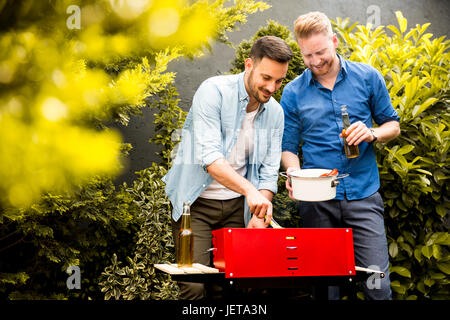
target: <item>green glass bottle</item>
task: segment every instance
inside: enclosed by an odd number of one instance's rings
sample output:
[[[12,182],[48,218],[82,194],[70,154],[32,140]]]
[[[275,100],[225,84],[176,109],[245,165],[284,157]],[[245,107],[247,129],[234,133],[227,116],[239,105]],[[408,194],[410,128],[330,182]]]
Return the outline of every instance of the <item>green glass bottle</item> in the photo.
[[[344,106],[341,106],[342,119],[343,123],[343,129],[342,133],[344,145],[344,150],[347,158],[355,158],[359,156],[359,149],[357,145],[348,145],[346,138],[348,136],[347,132],[346,132],[349,126],[351,125],[346,105],[342,105]]]

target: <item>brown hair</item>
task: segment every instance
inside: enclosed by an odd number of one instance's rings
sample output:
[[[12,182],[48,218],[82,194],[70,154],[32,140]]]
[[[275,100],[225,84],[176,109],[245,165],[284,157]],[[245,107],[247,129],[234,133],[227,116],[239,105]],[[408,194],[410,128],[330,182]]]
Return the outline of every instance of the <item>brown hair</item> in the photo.
[[[261,60],[265,57],[278,62],[283,63],[289,62],[292,58],[293,54],[290,48],[284,40],[278,37],[272,36],[263,36],[255,41],[251,49],[250,56],[255,62]]]
[[[306,14],[299,16],[294,23],[294,30],[295,36],[297,40],[303,38],[308,38],[310,35],[318,33],[323,33],[331,35],[333,34],[331,23],[327,16],[324,13],[315,11],[317,12],[310,12]]]

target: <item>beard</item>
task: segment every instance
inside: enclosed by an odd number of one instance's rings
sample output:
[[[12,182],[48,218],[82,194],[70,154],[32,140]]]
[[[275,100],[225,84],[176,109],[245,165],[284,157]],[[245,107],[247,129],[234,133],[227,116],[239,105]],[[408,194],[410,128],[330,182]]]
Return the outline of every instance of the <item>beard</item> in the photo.
[[[307,67],[311,70],[314,75],[321,76],[326,74],[332,69],[333,63],[334,62],[333,59],[329,58],[331,59],[326,59],[320,62],[320,63],[317,67],[317,65],[308,64]]]
[[[265,103],[269,101],[273,93],[271,93],[262,87],[257,87],[257,86],[253,80],[253,70],[251,70],[248,79],[248,87],[250,92],[248,93],[259,103]]]

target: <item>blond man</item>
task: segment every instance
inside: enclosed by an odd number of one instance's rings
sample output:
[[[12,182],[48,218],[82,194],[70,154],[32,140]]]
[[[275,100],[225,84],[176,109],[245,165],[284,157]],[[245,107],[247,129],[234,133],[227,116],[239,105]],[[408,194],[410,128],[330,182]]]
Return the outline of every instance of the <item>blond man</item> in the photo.
[[[319,12],[311,12],[298,17],[294,24],[295,35],[307,70],[284,88],[281,102],[285,115],[285,125],[282,143],[282,164],[288,173],[301,168],[337,168],[341,174],[350,174],[338,185],[335,199],[321,202],[300,202],[299,213],[303,217],[304,227],[348,227],[353,229],[356,265],[377,268],[386,273],[386,277],[364,285],[365,296],[369,299],[391,299],[388,253],[383,216],[384,209],[382,200],[378,190],[380,186],[379,175],[373,146],[375,142],[384,143],[394,139],[400,132],[397,112],[393,109],[383,77],[377,70],[366,64],[348,61],[336,53],[338,39],[327,16]],[[341,112],[341,105],[346,105],[352,125],[346,131],[351,133],[346,137],[348,144],[358,146],[360,154],[357,158],[349,159],[345,156],[343,138],[341,134],[343,128]],[[329,299],[339,299],[339,291],[334,287],[330,292]],[[287,187],[292,198],[292,186],[287,182]],[[301,146],[302,166],[300,166],[299,151]],[[375,129],[373,122],[378,125]]]

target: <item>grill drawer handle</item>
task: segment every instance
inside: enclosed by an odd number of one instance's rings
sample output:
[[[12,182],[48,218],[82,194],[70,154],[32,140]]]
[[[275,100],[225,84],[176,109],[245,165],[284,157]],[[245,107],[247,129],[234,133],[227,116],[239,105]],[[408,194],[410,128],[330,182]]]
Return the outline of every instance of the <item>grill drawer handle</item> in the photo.
[[[297,247],[295,246],[291,247],[286,247],[286,249],[291,250],[297,249]]]
[[[298,267],[288,267],[288,270],[298,270]]]

